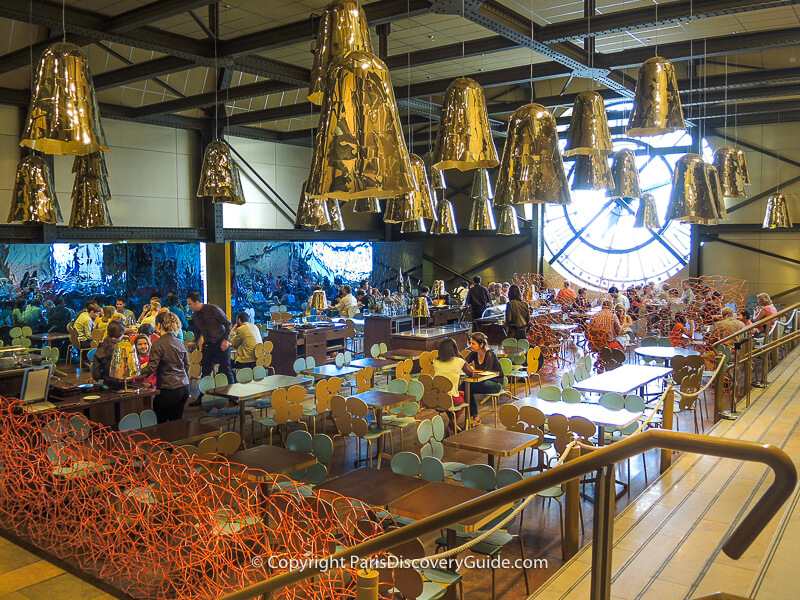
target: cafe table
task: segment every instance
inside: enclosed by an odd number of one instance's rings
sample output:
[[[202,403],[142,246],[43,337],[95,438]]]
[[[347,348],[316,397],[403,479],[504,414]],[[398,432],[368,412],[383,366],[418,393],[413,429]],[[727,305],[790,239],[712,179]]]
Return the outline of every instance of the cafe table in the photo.
[[[260,445],[249,449],[237,452],[229,458],[235,469],[237,464],[253,469],[257,469],[272,474],[288,474],[311,466],[316,463],[316,459],[312,454],[293,451],[282,447],[267,445]]]
[[[358,369],[370,367],[374,369],[373,375],[371,381],[371,385],[374,386],[375,374],[385,373],[394,369],[398,361],[388,359],[367,357],[351,361],[350,366],[360,368]]]
[[[383,411],[398,408],[410,402],[416,401],[416,397],[412,395],[379,390],[370,390],[349,396],[361,399],[370,408],[374,409],[376,420],[376,426],[379,430],[383,428]],[[391,456],[384,452],[384,436],[379,436],[376,445],[376,454],[373,458],[380,460],[383,457],[391,459]]]
[[[281,375],[273,375],[246,383],[236,383],[211,389],[206,393],[238,402],[240,413],[240,432],[242,439],[242,443],[246,449],[245,434],[245,402],[266,396],[278,389],[286,388],[296,385],[304,386],[313,382],[312,378]]]
[[[28,336],[30,340],[40,342],[44,345],[49,346],[51,342],[56,341],[69,340],[71,336],[67,333],[39,333],[35,334]]]
[[[444,444],[453,448],[487,454],[489,467],[496,468],[500,458],[514,455],[530,447],[538,446],[543,439],[535,435],[507,430],[497,429],[483,426],[481,427],[473,427],[445,439]]]
[[[221,428],[185,419],[179,419],[133,430],[129,430],[130,433],[140,433],[146,435],[152,439],[156,439],[176,445],[180,445],[187,444],[207,438],[216,436],[221,433]]]
[[[469,403],[469,401],[471,390],[471,383],[477,383],[493,379],[499,376],[501,373],[490,371],[481,371],[473,369],[473,374],[470,378],[462,374],[461,380],[464,384],[464,397],[466,402]]]
[[[371,506],[385,508],[391,503],[406,495],[426,486],[429,482],[420,478],[395,473],[390,470],[382,470],[364,466],[335,477],[328,479],[314,488],[316,492],[333,492],[349,498],[353,498]]]
[[[643,392],[645,386],[652,382],[663,378],[672,373],[672,368],[641,365],[633,365],[627,364],[577,382],[572,386],[581,392],[609,393],[618,393],[624,395],[641,388]]]
[[[301,371],[302,374],[313,376],[315,380],[337,377],[343,378],[354,374],[360,370],[358,366],[345,366],[339,367],[334,364],[326,364]]]
[[[666,360],[666,364],[670,364],[670,361],[677,356],[689,357],[690,356],[699,356],[701,352],[691,349],[676,347],[646,346],[635,348],[634,352],[638,355],[647,358]]]
[[[396,349],[394,350],[389,350],[380,355],[381,358],[398,361],[409,359],[416,361],[418,360],[424,352],[423,350],[405,349]]]

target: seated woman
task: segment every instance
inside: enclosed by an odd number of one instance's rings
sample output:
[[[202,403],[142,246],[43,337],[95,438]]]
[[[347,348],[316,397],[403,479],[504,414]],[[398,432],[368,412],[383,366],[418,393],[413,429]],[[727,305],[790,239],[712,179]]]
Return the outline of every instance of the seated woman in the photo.
[[[103,308],[103,314],[95,320],[94,328],[102,331],[106,331],[109,324],[113,319],[116,312],[116,308],[112,305],[108,305]]]
[[[144,334],[139,334],[134,337],[134,346],[137,353],[137,357],[139,361],[140,368],[144,368],[149,361],[151,348],[151,342],[148,336]],[[152,375],[144,381],[155,389],[156,379],[155,375]]]
[[[615,313],[621,325],[621,335],[616,338],[623,347],[627,345],[633,332],[633,319],[625,310],[624,305],[618,303],[615,308]]]
[[[500,375],[485,381],[475,382],[470,385],[470,398],[468,399],[470,407],[470,417],[476,423],[480,423],[476,394],[489,394],[499,392],[502,386],[503,377],[501,364],[495,353],[488,348],[488,340],[483,333],[477,332],[470,336],[470,353],[466,358],[466,362],[475,370],[496,372]]]
[[[679,347],[683,348],[688,347],[689,342],[693,339],[694,331],[694,326],[693,322],[688,330],[686,326],[687,322],[686,316],[682,313],[677,313],[675,317],[675,323],[669,335],[670,342],[673,347]]]
[[[473,371],[459,354],[457,346],[454,340],[450,338],[446,338],[439,343],[438,350],[438,356],[433,360],[434,376],[442,376],[451,381],[452,385],[450,394],[453,399],[453,405],[458,406],[464,403],[463,393],[459,391],[459,381],[462,373],[471,376]],[[449,431],[451,434],[455,432],[457,419],[464,413],[462,408],[458,413],[455,418],[452,412],[448,412],[449,420]]]
[[[114,349],[124,336],[125,328],[118,320],[113,320],[109,322],[106,331],[106,337],[96,350],[91,367],[91,373],[94,380],[106,383],[109,376]]]

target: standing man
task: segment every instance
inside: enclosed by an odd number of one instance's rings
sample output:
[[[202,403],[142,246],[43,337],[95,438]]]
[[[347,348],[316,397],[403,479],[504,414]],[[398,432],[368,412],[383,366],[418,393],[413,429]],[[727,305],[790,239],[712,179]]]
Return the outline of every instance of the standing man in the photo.
[[[231,331],[231,323],[225,314],[218,306],[203,303],[200,294],[194,292],[187,294],[188,305],[193,314],[193,325],[201,337],[196,341],[202,352],[201,372],[203,376],[212,374],[214,365],[218,364],[218,372],[227,376],[229,384],[233,379],[233,374],[231,370],[228,339]],[[201,398],[199,398],[190,405],[196,406],[201,404]]]
[[[237,314],[237,324],[233,327],[230,344],[233,348],[237,349],[236,358],[234,365],[237,369],[244,368],[254,368],[256,365],[256,356],[254,352],[255,346],[262,343],[262,338],[259,329],[253,324],[249,322],[250,317],[247,312],[242,311]]]
[[[491,300],[488,289],[482,286],[480,276],[473,277],[473,284],[466,296],[465,303],[472,308],[473,321],[482,317],[483,313],[490,304]]]

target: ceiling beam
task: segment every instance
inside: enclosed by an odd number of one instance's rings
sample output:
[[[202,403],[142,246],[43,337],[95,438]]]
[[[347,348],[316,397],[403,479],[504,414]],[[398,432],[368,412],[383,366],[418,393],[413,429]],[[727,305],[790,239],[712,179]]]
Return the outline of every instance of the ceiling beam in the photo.
[[[691,0],[660,3],[638,9],[621,10],[585,18],[581,18],[559,23],[542,26],[537,30],[535,36],[538,41],[548,43],[580,39],[624,31],[632,31],[676,23],[682,23],[705,18],[800,4],[800,0]]]
[[[221,0],[160,0],[105,19],[103,26],[103,30],[109,33],[118,33],[139,27],[208,5],[217,3]]]
[[[168,56],[138,63],[102,73],[93,77],[96,90],[102,90],[125,85],[185,70],[194,66],[194,62],[179,57]]]

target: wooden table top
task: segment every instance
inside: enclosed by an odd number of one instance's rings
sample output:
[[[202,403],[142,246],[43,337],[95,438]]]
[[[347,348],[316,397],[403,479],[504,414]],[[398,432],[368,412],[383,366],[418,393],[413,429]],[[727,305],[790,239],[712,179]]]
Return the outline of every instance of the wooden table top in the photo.
[[[316,492],[323,490],[337,493],[347,497],[354,498],[372,506],[384,507],[404,496],[428,485],[428,481],[415,477],[398,474],[391,471],[375,469],[364,466],[329,479],[315,487]]]
[[[60,401],[50,396],[50,400],[58,410],[75,409],[83,409],[92,406],[110,403],[115,403],[137,397],[151,397],[156,395],[157,391],[152,388],[147,387],[143,388],[133,388],[126,391],[99,390],[81,395],[71,396]],[[85,398],[99,396],[99,398],[91,400]]]
[[[607,427],[624,428],[636,422],[643,416],[643,412],[634,412],[623,409],[619,410],[613,410],[597,404],[584,402],[580,403],[569,403],[561,401],[552,402],[537,398],[523,398],[512,403],[518,407],[527,406],[532,406],[540,410],[548,417],[554,414],[560,414],[568,418],[579,416],[584,417],[599,427]]]
[[[441,512],[482,496],[485,492],[448,483],[438,482],[432,482],[427,485],[407,494],[400,498],[389,503],[388,507],[395,514],[408,518],[418,520]],[[475,531],[510,508],[510,504],[492,511],[471,515],[450,528],[466,532]]]
[[[486,381],[498,377],[501,373],[490,371],[473,371],[473,376],[469,377],[463,376],[462,381],[468,381],[473,383],[478,382]]]
[[[207,390],[209,394],[244,401],[260,397],[281,388],[290,387],[294,385],[303,385],[312,383],[313,379],[306,377],[297,377],[282,375],[273,375],[246,383],[236,383]]]
[[[625,395],[638,388],[672,373],[672,368],[641,365],[632,365],[626,364],[612,370],[588,378],[574,384],[573,388],[583,391],[602,393],[616,392]]]
[[[699,356],[701,352],[691,349],[676,347],[644,346],[635,349],[634,352],[638,355],[650,358],[672,359],[676,356],[682,356],[686,357],[691,356]]]
[[[247,467],[264,471],[271,474],[287,474],[311,466],[316,463],[316,458],[310,454],[295,452],[282,447],[267,445],[261,445],[235,453],[230,458],[231,463],[239,464]]]
[[[131,433],[142,433],[153,439],[157,439],[177,445],[188,444],[205,438],[219,435],[221,432],[221,428],[190,420],[182,419],[161,423],[156,425],[135,430],[130,430]]]
[[[32,340],[42,341],[53,340],[61,340],[70,339],[70,335],[67,333],[40,333],[27,336]]]
[[[417,360],[425,352],[420,350],[404,349],[396,349],[394,350],[390,350],[380,355],[383,358],[397,360],[403,360],[408,359]]]
[[[354,366],[360,368],[372,367],[377,371],[394,368],[397,364],[397,360],[392,360],[380,358],[363,358],[351,361],[350,366]]]
[[[389,409],[401,406],[409,402],[417,401],[415,397],[411,395],[379,390],[371,390],[356,394],[348,397],[355,397],[364,401],[368,407],[383,409]]]
[[[535,446],[541,439],[537,436],[524,433],[487,427],[473,427],[455,435],[449,437],[444,440],[445,445],[459,449],[468,450],[501,457],[506,457],[517,453],[528,447]]]
[[[324,378],[335,377],[341,377],[353,374],[359,371],[359,367],[348,366],[338,367],[334,364],[326,364],[328,365],[323,365],[310,369],[303,370],[302,373]]]

